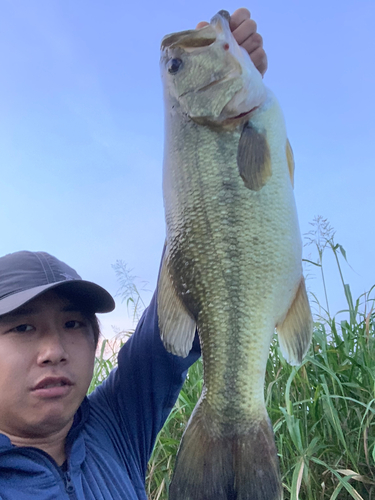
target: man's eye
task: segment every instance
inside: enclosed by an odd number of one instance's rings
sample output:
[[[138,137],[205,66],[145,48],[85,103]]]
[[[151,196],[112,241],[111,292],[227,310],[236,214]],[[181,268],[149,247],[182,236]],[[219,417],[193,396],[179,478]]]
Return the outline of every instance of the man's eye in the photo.
[[[25,324],[21,324],[23,325],[18,325],[18,326],[12,329],[12,331],[14,331],[20,333],[28,332],[33,330],[33,327],[31,325]]]
[[[80,322],[75,320],[70,320],[65,323],[65,327],[69,329],[75,329],[79,328],[84,325]]]

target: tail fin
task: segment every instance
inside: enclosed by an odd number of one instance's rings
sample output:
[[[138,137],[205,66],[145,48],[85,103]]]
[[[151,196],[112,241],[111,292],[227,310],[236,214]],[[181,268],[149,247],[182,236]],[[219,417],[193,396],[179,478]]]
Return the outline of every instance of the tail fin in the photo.
[[[234,435],[228,433],[224,436],[214,432],[209,418],[201,411],[201,407],[197,407],[189,422],[183,437],[177,457],[175,469],[169,493],[169,500],[282,500],[283,496],[276,449],[272,429],[267,414],[263,420],[253,423],[246,434]]]

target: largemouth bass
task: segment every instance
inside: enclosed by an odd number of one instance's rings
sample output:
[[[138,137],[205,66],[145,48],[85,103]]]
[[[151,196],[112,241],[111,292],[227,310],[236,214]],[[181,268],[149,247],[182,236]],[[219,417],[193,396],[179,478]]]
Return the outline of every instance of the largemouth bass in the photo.
[[[281,110],[274,96],[264,85],[261,76],[245,51],[238,46],[230,31],[228,12],[220,11],[205,28],[175,33],[164,37],[161,46],[161,63],[165,105],[165,148],[163,187],[167,234],[165,251],[158,283],[158,316],[161,335],[166,348],[175,355],[186,356],[191,348],[197,327],[201,343],[204,371],[204,389],[183,436],[170,489],[170,500],[280,500],[283,496],[273,432],[264,403],[264,379],[270,344],[276,326],[282,353],[291,364],[299,364],[309,347],[312,331],[312,319],[302,272],[302,246],[293,191],[294,162]]]

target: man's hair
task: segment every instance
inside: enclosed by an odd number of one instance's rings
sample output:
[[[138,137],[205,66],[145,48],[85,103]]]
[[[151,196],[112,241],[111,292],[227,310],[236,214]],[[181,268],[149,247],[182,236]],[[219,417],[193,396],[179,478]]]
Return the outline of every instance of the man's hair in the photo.
[[[83,310],[83,314],[88,317],[87,318],[90,322],[93,330],[95,347],[96,348],[98,344],[100,333],[100,324],[96,314],[94,313],[85,313]]]

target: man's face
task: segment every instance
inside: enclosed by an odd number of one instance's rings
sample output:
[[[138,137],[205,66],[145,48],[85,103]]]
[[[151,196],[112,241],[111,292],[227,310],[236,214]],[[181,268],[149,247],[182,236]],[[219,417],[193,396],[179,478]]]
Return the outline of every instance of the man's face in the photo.
[[[52,290],[29,302],[12,313],[0,317],[0,432],[7,434],[12,440],[12,436],[28,438],[47,436],[61,430],[72,422],[75,413],[84,398],[92,377],[95,357],[94,335],[91,324],[82,313],[74,308],[70,302]]]

